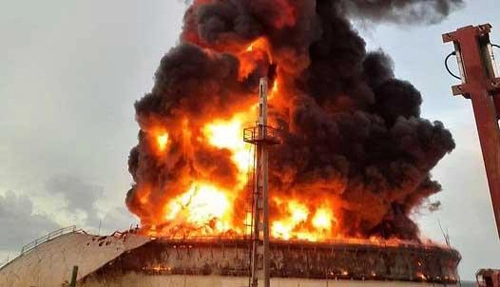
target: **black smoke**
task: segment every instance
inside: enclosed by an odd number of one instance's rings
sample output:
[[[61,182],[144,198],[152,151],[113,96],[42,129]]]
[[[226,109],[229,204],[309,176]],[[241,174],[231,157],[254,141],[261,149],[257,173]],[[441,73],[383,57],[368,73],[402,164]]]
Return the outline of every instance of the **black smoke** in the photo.
[[[360,18],[367,18],[370,20],[384,22],[393,22],[399,24],[436,24],[443,20],[452,12],[464,6],[464,0],[342,0],[342,6],[347,14]]]
[[[179,140],[181,133],[172,132],[173,147],[166,158],[158,159],[148,147],[145,135],[153,125],[161,124],[171,132],[182,128],[197,131],[208,118],[231,116],[231,112],[253,100],[258,79],[266,69],[261,67],[244,79],[238,77],[239,61],[235,53],[260,36],[269,40],[278,73],[283,82],[280,88],[287,102],[272,107],[272,119],[281,127],[284,143],[274,149],[271,159],[271,188],[281,196],[293,195],[305,198],[333,198],[339,208],[334,212],[339,219],[339,229],[343,234],[364,237],[375,236],[418,239],[418,227],[410,218],[411,212],[442,187],[431,178],[430,172],[444,155],[452,151],[455,145],[451,135],[441,122],[432,122],[420,117],[421,94],[411,83],[395,79],[391,58],[382,51],[367,52],[364,41],[350,23],[351,18],[366,18],[373,21],[412,24],[417,23],[426,24],[439,22],[464,3],[460,0],[432,0],[408,1],[386,0],[327,0],[305,1],[281,0],[199,0],[191,4],[185,15],[181,43],[164,57],[156,74],[156,82],[152,91],[135,104],[137,119],[142,129],[138,145],[130,154],[129,169],[136,183],[127,196],[128,207],[148,224],[158,210],[140,204],[139,190],[145,186],[153,190],[148,196],[156,202],[161,202],[187,188],[183,178],[200,177],[230,184],[236,181],[234,168],[224,152],[203,148],[193,151]],[[183,127],[187,118],[190,125]]]

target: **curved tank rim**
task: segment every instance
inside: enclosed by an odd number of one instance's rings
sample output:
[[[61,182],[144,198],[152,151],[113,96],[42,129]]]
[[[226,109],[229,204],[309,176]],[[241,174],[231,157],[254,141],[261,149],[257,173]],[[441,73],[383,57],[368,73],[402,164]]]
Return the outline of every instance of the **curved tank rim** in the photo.
[[[284,246],[306,248],[304,247],[325,249],[342,247],[351,248],[357,248],[361,247],[365,248],[382,249],[396,249],[400,248],[420,250],[438,251],[453,253],[461,258],[460,253],[452,247],[437,243],[423,243],[415,241],[409,241],[399,240],[396,242],[392,240],[382,240],[375,242],[371,240],[357,239],[314,241],[292,239],[288,240],[275,239],[271,239],[270,244],[273,246]],[[194,245],[236,245],[240,246],[244,245],[248,245],[252,242],[250,238],[210,237],[203,237],[176,239],[177,238],[159,237],[156,238],[152,237],[150,239],[164,244],[185,246]]]

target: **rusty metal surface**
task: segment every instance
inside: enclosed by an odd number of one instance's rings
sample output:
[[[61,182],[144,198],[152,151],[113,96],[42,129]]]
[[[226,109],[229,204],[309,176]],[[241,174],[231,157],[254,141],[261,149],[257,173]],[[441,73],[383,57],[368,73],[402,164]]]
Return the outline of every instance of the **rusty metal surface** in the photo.
[[[443,42],[454,42],[456,51],[461,56],[465,78],[462,85],[453,87],[453,95],[461,94],[465,97],[471,99],[473,107],[487,175],[497,228],[498,234],[500,237],[500,131],[498,123],[498,119],[500,114],[500,79],[490,72],[491,68],[488,59],[489,55],[485,55],[483,47],[489,43],[489,34],[491,30],[491,25],[488,24],[475,27],[471,26],[461,28],[454,32],[443,34]]]
[[[278,278],[341,279],[366,280],[381,280],[427,282],[452,284],[457,282],[457,267],[461,258],[459,253],[452,249],[435,246],[412,244],[402,244],[398,246],[384,246],[368,244],[285,242],[273,241],[271,245],[271,277]],[[129,252],[110,262],[83,280],[111,280],[115,275],[119,277],[132,272],[150,275],[214,275],[248,277],[250,264],[249,251],[251,245],[249,241],[228,239],[209,241],[205,240],[201,241],[191,240],[186,241],[157,239]]]
[[[480,269],[476,274],[477,286],[480,287],[500,287],[500,270],[488,269]]]

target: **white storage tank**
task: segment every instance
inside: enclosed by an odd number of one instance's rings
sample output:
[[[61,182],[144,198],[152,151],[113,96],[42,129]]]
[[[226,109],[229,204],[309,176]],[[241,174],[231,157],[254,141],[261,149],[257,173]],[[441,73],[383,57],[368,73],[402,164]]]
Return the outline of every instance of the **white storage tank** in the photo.
[[[98,236],[87,234],[82,231],[74,231],[43,243],[36,246],[0,269],[0,286],[48,286],[62,286],[69,283],[73,266],[79,266],[78,286],[125,286],[164,287],[168,286],[205,287],[238,287],[248,286],[249,266],[249,241],[244,239],[208,238],[193,240],[152,239],[132,232],[116,233],[110,236]],[[346,242],[342,241],[317,243],[290,241],[272,241],[271,246],[271,283],[272,287],[359,286],[444,286],[455,286],[457,282],[457,267],[461,257],[458,252],[449,248],[405,242],[380,242],[376,244],[369,241]]]

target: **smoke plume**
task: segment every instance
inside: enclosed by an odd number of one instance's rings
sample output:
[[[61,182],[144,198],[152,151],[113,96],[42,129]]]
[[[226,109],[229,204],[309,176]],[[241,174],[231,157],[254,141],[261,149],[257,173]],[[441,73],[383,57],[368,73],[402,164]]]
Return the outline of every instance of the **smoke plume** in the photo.
[[[413,24],[417,23],[430,24],[434,24],[443,20],[452,12],[464,6],[464,0],[343,0],[342,5],[346,12],[352,16],[366,18],[377,21],[390,22],[394,22],[400,24]]]
[[[190,189],[194,181],[211,183],[221,189],[231,191],[231,219],[236,226],[244,219],[247,192],[239,184],[239,169],[232,159],[231,150],[207,144],[206,125],[216,120],[228,120],[255,104],[259,78],[266,75],[271,65],[276,65],[279,91],[270,101],[270,116],[272,124],[281,130],[282,144],[272,148],[270,160],[271,219],[277,221],[291,215],[283,206],[292,200],[298,201],[311,211],[296,229],[311,230],[313,211],[325,205],[334,215],[329,231],[332,237],[372,237],[417,239],[419,230],[410,217],[412,211],[441,189],[440,184],[431,178],[430,172],[444,155],[452,151],[455,145],[451,135],[441,122],[431,122],[420,117],[421,94],[412,84],[395,78],[391,59],[383,51],[367,52],[364,41],[350,24],[349,18],[367,18],[374,21],[389,21],[399,23],[436,23],[463,4],[461,0],[428,0],[410,1],[382,0],[300,0],[195,0],[186,11],[180,44],[165,55],[155,75],[156,79],[153,90],[135,103],[136,115],[140,128],[138,145],[132,149],[129,159],[129,169],[135,183],[127,195],[127,205],[132,212],[139,216],[144,226],[158,228],[168,225],[171,231],[175,219],[165,215],[171,200],[180,196]],[[168,149],[161,153],[153,141],[163,132],[168,134]],[[256,52],[247,47],[259,39],[265,39],[265,48]]]

